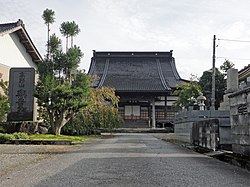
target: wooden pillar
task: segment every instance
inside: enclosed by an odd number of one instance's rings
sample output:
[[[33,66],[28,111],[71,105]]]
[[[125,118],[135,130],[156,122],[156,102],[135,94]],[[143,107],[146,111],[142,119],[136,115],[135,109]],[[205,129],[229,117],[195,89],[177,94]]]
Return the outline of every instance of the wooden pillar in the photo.
[[[153,98],[152,103],[152,128],[156,128],[156,124],[155,111],[155,98]]]
[[[163,103],[165,103],[164,110],[164,120],[168,119],[167,118],[167,96],[163,97],[165,98],[165,102]]]
[[[147,101],[149,102],[148,109],[148,124],[150,129],[151,125],[151,117],[152,115],[151,114],[152,112],[150,103],[152,102],[149,100]]]

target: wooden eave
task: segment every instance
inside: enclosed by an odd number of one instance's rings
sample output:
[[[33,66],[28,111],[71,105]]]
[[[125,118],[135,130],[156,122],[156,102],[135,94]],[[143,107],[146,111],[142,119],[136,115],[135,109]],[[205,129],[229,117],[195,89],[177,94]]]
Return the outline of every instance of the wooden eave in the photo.
[[[247,78],[249,75],[250,77],[250,65],[247,66],[243,69],[238,72],[238,78],[240,82]]]
[[[20,25],[8,30],[4,31],[6,32],[1,32],[0,35],[4,36],[3,35],[12,33],[16,33],[19,39],[20,43],[26,48],[26,52],[31,56],[32,60],[35,64],[37,64],[43,61],[43,60],[40,54],[33,43],[27,32],[24,27],[25,26]]]
[[[17,35],[18,36],[20,41],[26,49],[27,53],[31,56],[33,62],[37,64],[41,62],[42,62],[42,58],[32,41],[29,36],[25,29],[22,26],[20,29],[16,31]]]

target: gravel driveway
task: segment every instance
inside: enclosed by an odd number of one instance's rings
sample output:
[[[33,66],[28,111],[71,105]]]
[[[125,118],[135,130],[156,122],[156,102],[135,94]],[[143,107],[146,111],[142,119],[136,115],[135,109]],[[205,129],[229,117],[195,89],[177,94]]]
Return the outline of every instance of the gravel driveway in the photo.
[[[74,149],[78,147],[77,145],[16,145],[0,144],[0,169],[1,167],[0,174],[0,179],[13,171],[20,171],[24,169],[30,165],[37,163],[40,161],[58,154],[61,154]]]

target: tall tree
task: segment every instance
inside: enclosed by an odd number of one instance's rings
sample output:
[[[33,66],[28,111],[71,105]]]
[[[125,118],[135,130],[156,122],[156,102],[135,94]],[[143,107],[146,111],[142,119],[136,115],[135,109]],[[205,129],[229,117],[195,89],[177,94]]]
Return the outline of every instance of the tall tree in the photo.
[[[45,63],[40,63],[38,67],[39,77],[38,83],[37,83],[34,96],[38,98],[38,104],[43,112],[44,116],[48,116],[48,120],[53,134],[60,135],[62,127],[73,117],[77,114],[80,109],[85,108],[88,104],[88,100],[90,92],[90,78],[83,72],[75,70],[78,66],[83,55],[79,47],[75,46],[69,50],[65,53],[63,51],[61,47],[61,41],[54,33],[50,38],[51,42],[47,43],[49,49],[51,53],[48,58],[45,59]],[[71,75],[74,73],[74,76]]]
[[[62,46],[61,47],[62,42],[60,38],[57,37],[55,33],[51,35],[50,38],[50,43],[49,45],[47,44],[49,47],[50,52],[53,54],[54,54],[58,51],[60,51],[60,50]]]
[[[47,9],[43,11],[42,17],[44,21],[47,26],[47,33],[48,37],[47,42],[48,46],[47,47],[47,58],[48,58],[50,54],[49,47],[50,33],[49,35],[50,31],[50,24],[54,23],[55,21],[55,12],[52,10],[47,8]]]
[[[175,95],[178,95],[178,99],[175,103],[175,106],[179,108],[188,108],[188,106],[193,106],[196,99],[202,92],[201,93],[201,88],[198,84],[198,83],[194,78],[194,76],[192,76],[190,82],[184,83],[180,85],[177,85],[177,90],[175,91],[174,92]]]
[[[66,52],[68,49],[68,41],[70,34],[70,22],[66,21],[68,22],[63,22],[60,27],[60,31],[62,35],[66,38]]]
[[[68,42],[70,36],[71,39],[71,49],[73,46],[73,37],[75,37],[78,33],[79,35],[80,30],[77,24],[73,21],[72,22],[66,21],[68,22],[63,22],[60,27],[60,31],[62,35],[66,37],[66,52],[68,49]]]
[[[223,99],[223,96],[226,88],[226,84],[225,75],[223,74],[216,68],[215,75],[215,107],[217,110],[220,105],[220,103]],[[206,102],[206,106],[210,106],[211,104],[211,97],[212,79],[212,72],[210,71],[204,71],[202,76],[201,76],[199,80],[199,84],[202,89],[203,95],[207,98]]]
[[[74,37],[79,34],[80,30],[77,24],[73,21],[71,22],[70,23],[70,30],[69,34],[71,38],[71,49],[73,46],[73,37]]]
[[[232,62],[227,59],[225,59],[224,63],[220,66],[220,70],[222,71],[225,76],[227,72],[227,69],[228,71],[231,67],[232,68],[235,66],[233,62]]]

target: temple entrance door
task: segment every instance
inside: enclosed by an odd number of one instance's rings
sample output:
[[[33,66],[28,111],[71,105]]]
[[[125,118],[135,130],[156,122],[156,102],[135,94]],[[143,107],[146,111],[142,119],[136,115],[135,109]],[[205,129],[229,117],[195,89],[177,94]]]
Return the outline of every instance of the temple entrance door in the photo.
[[[140,119],[140,106],[138,105],[128,105],[126,106],[125,107],[125,119],[135,119],[133,120],[137,119]]]

